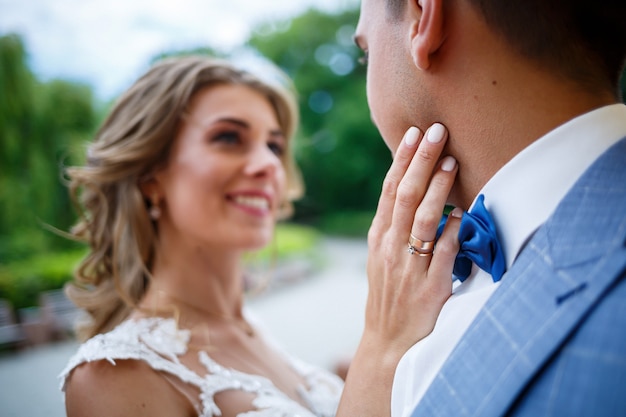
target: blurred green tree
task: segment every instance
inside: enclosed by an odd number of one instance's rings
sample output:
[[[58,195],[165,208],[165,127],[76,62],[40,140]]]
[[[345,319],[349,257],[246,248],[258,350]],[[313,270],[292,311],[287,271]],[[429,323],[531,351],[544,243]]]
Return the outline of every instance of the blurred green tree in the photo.
[[[22,217],[23,208],[27,203],[27,199],[23,192],[28,156],[28,149],[23,148],[27,143],[24,139],[31,136],[34,101],[33,91],[34,79],[26,63],[26,53],[20,38],[15,35],[0,36],[0,187],[0,236],[6,236]]]
[[[19,36],[11,34],[0,37],[0,131],[0,261],[27,256],[55,245],[68,245],[67,241],[42,230],[41,222],[66,230],[74,217],[67,191],[61,178],[63,165],[71,162],[78,155],[71,150],[79,147],[93,131],[96,119],[91,87],[66,81],[54,80],[45,83],[39,82],[28,67],[26,51]]]

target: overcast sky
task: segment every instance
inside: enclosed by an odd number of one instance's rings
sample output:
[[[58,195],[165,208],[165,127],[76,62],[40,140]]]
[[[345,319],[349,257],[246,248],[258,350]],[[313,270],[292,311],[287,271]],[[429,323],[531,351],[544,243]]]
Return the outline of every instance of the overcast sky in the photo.
[[[93,86],[99,99],[108,99],[118,94],[147,69],[150,58],[163,51],[206,46],[227,50],[231,50],[246,40],[253,25],[258,22],[287,19],[313,7],[328,11],[335,11],[359,4],[358,0],[109,0],[0,0],[0,34],[14,32],[21,35],[27,50],[31,67],[42,81],[58,77],[87,83]]]

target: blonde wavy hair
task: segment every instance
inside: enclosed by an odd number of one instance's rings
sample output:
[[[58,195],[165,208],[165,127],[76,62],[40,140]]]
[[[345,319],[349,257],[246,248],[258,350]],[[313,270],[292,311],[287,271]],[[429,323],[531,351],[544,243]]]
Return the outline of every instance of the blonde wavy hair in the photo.
[[[259,78],[224,61],[201,56],[189,56],[165,59],[156,64],[121,96],[100,128],[87,151],[87,160],[84,166],[67,168],[70,194],[79,211],[79,220],[70,232],[74,237],[87,243],[91,249],[76,269],[74,281],[67,285],[66,294],[77,306],[88,313],[86,320],[77,325],[77,336],[82,340],[110,330],[129,316],[145,293],[148,286],[157,233],[148,213],[150,203],[141,193],[140,184],[165,163],[189,102],[199,90],[216,85],[246,85],[266,97],[275,110],[278,121],[287,139],[287,149],[283,161],[287,175],[287,189],[286,198],[281,207],[280,217],[285,217],[292,212],[291,202],[302,195],[303,189],[301,178],[293,157],[291,146],[298,122],[298,108],[293,88],[285,75],[282,83],[264,82]]]

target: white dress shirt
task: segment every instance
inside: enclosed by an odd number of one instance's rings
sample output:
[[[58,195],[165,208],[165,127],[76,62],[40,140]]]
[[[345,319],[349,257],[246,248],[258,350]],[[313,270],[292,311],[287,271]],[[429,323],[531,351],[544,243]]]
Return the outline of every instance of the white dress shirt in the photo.
[[[479,193],[485,195],[485,205],[495,221],[499,238],[504,250],[508,270],[526,241],[541,224],[545,222],[568,191],[588,167],[609,147],[626,136],[626,105],[614,104],[584,114],[551,131],[518,154],[495,174]],[[498,287],[500,283],[494,283],[490,275],[473,265],[472,273],[463,283],[455,282],[452,295],[444,305],[432,333],[420,341],[407,351],[398,364],[393,382],[391,412],[391,417],[409,417],[455,346],[485,303]]]

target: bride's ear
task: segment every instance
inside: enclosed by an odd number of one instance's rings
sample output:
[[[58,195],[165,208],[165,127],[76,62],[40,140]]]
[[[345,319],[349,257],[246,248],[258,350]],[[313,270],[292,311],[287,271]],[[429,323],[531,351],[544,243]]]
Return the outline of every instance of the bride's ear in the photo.
[[[142,195],[146,199],[150,199],[154,194],[158,192],[158,185],[156,180],[153,175],[149,175],[139,181],[137,185]]]
[[[444,13],[443,4],[444,0],[411,0],[408,5],[408,12],[413,21],[410,27],[411,54],[414,63],[420,70],[426,70],[430,67],[432,55],[440,48],[444,40]]]

